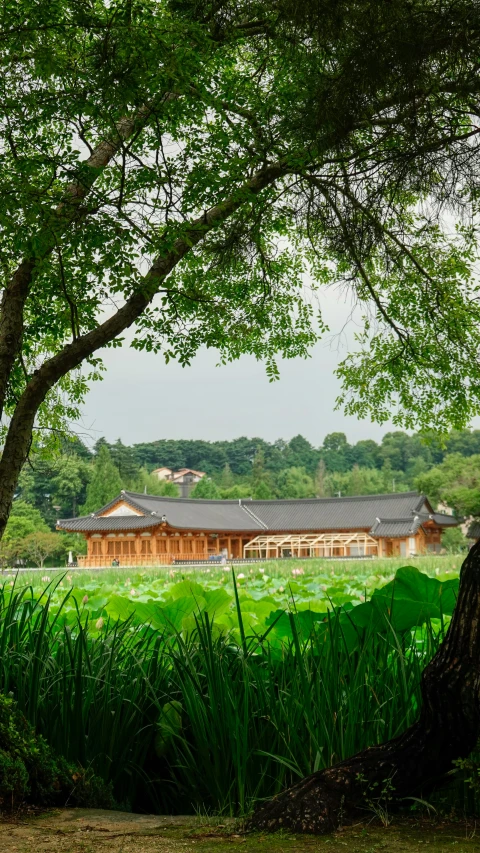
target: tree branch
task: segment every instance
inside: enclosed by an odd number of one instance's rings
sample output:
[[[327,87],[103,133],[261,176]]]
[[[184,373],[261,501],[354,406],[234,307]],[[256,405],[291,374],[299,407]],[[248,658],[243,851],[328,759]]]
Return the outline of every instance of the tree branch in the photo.
[[[37,237],[37,241],[43,248],[40,255],[33,255],[23,260],[6,285],[0,306],[0,417],[2,416],[10,372],[22,345],[24,307],[30,291],[37,263],[51,254],[58,244],[58,238],[78,215],[81,202],[85,199],[98,176],[98,170],[103,169],[108,165],[126,140],[146,123],[153,110],[152,105],[144,105],[132,116],[122,118],[116,126],[116,136],[99,143],[90,155],[82,164],[83,169],[81,178],[68,184],[64,198],[55,211],[55,229],[49,223]],[[167,92],[161,99],[161,104],[178,96]],[[86,216],[88,211],[82,210],[81,215]]]
[[[165,279],[175,267],[209,232],[223,223],[244,204],[248,197],[258,194],[288,172],[288,165],[284,161],[269,165],[258,172],[226,200],[192,220],[181,236],[171,245],[168,232],[164,237],[165,253],[159,254],[142,281],[141,285],[115,314],[93,330],[71,342],[34,372],[19,400],[10,423],[0,464],[0,538],[5,527],[17,478],[27,457],[36,415],[48,392],[61,378],[132,325],[153,299]]]

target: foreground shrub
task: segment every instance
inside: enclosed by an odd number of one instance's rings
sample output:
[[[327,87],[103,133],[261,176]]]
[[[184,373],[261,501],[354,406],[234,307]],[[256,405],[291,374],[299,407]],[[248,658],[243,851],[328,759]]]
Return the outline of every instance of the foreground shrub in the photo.
[[[39,806],[62,805],[67,803],[80,806],[112,808],[114,804],[110,788],[94,775],[86,772],[54,754],[43,737],[37,735],[12,699],[0,694],[0,808],[11,809],[28,802]]]

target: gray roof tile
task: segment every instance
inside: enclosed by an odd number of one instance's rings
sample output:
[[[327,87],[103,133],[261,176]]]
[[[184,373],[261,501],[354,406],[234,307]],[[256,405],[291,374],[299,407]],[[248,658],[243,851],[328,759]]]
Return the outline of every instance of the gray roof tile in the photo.
[[[269,530],[286,530],[290,529],[307,530],[329,529],[338,530],[370,529],[377,517],[396,518],[411,517],[426,505],[427,512],[432,510],[425,497],[416,492],[406,492],[393,494],[335,498],[328,498],[301,500],[251,501],[245,502],[267,526]]]
[[[169,526],[178,529],[221,532],[226,531],[243,531],[250,533],[262,531],[370,530],[377,520],[396,524],[397,531],[400,523],[411,526],[416,515],[424,519],[431,517],[440,524],[457,524],[456,520],[434,512],[426,497],[415,492],[339,498],[330,498],[299,500],[260,501],[252,500],[235,501],[203,500],[159,497],[124,491],[114,500],[91,516],[73,519],[63,519],[58,522],[59,529],[83,531],[120,530],[132,530],[158,526],[164,516]],[[115,505],[120,499],[146,515],[138,516],[99,516]]]
[[[480,539],[480,521],[474,519],[469,525],[467,533],[467,537],[473,539]]]
[[[382,518],[376,520],[369,533],[374,537],[381,538],[401,538],[415,534],[421,525],[421,519],[417,516],[413,516],[401,519],[388,519]]]
[[[96,532],[122,530],[134,530],[150,528],[159,524],[161,519],[155,519],[150,516],[110,516],[103,518],[99,518],[91,515],[69,519],[60,519],[57,523],[57,528],[68,530],[74,532]]]

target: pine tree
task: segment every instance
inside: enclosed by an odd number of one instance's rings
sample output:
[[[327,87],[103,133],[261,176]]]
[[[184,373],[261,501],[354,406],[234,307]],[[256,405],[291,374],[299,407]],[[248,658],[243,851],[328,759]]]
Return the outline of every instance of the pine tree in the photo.
[[[252,467],[251,484],[253,497],[260,500],[267,499],[271,499],[273,495],[270,483],[269,473],[265,471],[265,457],[263,449],[257,447],[257,451],[253,460]]]
[[[226,463],[222,471],[220,482],[220,487],[223,489],[227,489],[231,488],[234,484],[234,479],[232,471],[229,464]]]
[[[315,494],[317,498],[324,497],[326,496],[325,480],[326,472],[326,466],[324,460],[320,458],[317,468],[315,476]]]
[[[118,469],[112,461],[108,448],[102,444],[99,449],[93,468],[93,474],[87,488],[86,499],[85,503],[81,509],[82,515],[96,511],[109,502],[119,494],[123,486]]]

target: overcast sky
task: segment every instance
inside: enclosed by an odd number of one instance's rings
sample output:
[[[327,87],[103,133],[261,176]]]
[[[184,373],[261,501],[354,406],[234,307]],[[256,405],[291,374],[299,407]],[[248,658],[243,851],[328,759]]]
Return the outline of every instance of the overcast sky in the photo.
[[[125,445],[159,439],[203,439],[212,441],[247,436],[273,441],[278,438],[288,439],[300,433],[317,447],[327,434],[334,431],[343,431],[351,443],[366,438],[379,439],[392,425],[379,426],[368,421],[359,421],[333,409],[340,386],[333,371],[351,344],[355,328],[352,321],[343,329],[352,309],[342,294],[332,289],[321,294],[322,312],[331,331],[312,351],[312,357],[307,360],[299,359],[281,362],[281,379],[273,384],[268,381],[263,365],[248,356],[227,367],[216,367],[218,358],[213,351],[202,351],[189,368],[183,368],[173,362],[166,366],[162,357],[136,351],[126,347],[104,351],[103,358],[107,369],[104,380],[93,384],[84,408],[82,438],[91,444],[104,435],[109,442],[121,438]]]

